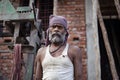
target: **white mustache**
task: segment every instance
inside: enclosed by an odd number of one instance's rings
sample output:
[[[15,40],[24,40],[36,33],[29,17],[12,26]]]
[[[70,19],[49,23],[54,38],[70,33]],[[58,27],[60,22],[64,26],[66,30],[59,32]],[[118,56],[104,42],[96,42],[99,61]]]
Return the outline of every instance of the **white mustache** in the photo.
[[[51,32],[53,33],[49,33],[49,40],[54,43],[59,43],[64,41],[65,39],[65,34],[60,32]]]
[[[56,32],[52,33],[52,36],[55,36],[56,35],[60,37],[62,34],[59,32]]]

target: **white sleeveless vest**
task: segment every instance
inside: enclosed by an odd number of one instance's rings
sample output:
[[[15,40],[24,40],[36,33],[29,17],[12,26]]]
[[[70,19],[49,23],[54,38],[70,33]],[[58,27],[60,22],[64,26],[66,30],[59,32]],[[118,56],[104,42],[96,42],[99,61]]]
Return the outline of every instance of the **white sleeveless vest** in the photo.
[[[73,69],[73,65],[70,59],[70,57],[69,59],[67,52],[68,54],[68,48],[69,47],[68,43],[62,53],[63,54],[57,57],[50,56],[52,55],[49,53],[49,45],[47,48],[46,52],[45,57],[42,63],[43,71],[43,76],[42,80],[73,80],[73,71],[74,73]]]

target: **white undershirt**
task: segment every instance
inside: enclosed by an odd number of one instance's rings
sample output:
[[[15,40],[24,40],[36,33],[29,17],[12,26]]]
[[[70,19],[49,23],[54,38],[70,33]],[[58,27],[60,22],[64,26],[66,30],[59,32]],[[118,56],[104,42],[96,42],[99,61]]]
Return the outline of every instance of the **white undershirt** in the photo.
[[[60,56],[56,57],[51,56],[50,52],[49,51],[49,46],[47,47],[45,57],[42,63],[43,71],[43,76],[42,80],[73,80],[73,65],[69,57],[68,56],[68,48],[69,46],[68,43]]]

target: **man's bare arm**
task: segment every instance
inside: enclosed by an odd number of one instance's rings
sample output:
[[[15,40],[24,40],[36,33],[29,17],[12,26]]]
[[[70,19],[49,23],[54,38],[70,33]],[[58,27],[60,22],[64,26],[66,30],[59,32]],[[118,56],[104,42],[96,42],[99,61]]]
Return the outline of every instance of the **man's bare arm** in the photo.
[[[35,80],[42,80],[42,67],[40,59],[40,55],[39,51],[40,53],[40,49],[37,54],[35,62],[36,62],[36,69],[35,73],[36,71],[35,76]]]
[[[75,47],[73,53],[74,51],[74,57],[73,61],[74,69],[74,80],[82,80],[82,53],[80,49],[81,48]]]

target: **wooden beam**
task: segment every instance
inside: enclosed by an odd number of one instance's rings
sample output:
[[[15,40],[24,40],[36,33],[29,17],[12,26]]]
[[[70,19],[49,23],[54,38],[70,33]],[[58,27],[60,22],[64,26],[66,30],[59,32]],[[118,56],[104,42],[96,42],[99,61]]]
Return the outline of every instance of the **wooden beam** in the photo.
[[[58,2],[58,0],[54,0],[54,4],[53,13],[55,16],[57,14]]]
[[[97,19],[97,0],[85,0],[85,6],[86,10],[85,8],[86,16],[85,14],[86,18],[86,29],[87,45],[87,57],[88,55],[87,59],[88,58],[87,62],[87,66],[88,80],[101,80],[101,76],[100,63],[100,56],[99,47],[98,34]]]
[[[118,16],[116,15],[110,15],[108,16],[102,16],[104,20],[105,19],[118,19]]]
[[[32,2],[33,4],[34,0],[29,0],[29,5],[33,10]]]
[[[0,46],[9,45],[7,46],[12,45],[15,43],[11,42],[8,42],[10,43],[0,43]]]
[[[120,20],[120,4],[119,0],[114,0],[114,1],[118,14]]]
[[[7,50],[0,50],[0,54],[3,53],[13,53],[13,51]]]
[[[100,25],[101,30],[103,35],[103,39],[105,44],[105,46],[107,53],[110,66],[111,72],[112,72],[113,80],[119,80],[116,70],[115,65],[114,59],[112,53],[112,52],[108,38],[107,32],[105,26],[102,16],[100,9],[99,2],[98,5],[98,18]]]
[[[20,23],[17,22],[15,25],[14,34],[14,45],[16,43],[16,39],[19,35],[20,27]]]

